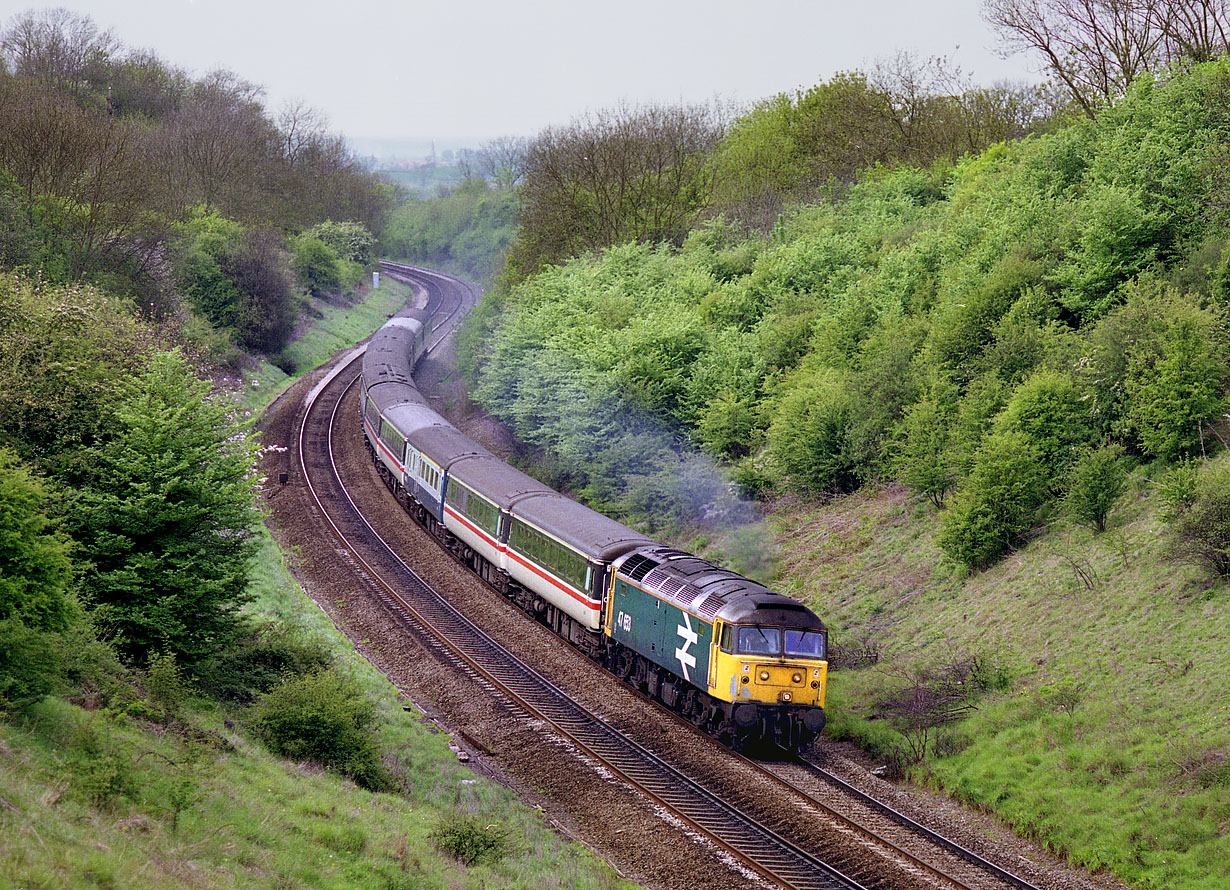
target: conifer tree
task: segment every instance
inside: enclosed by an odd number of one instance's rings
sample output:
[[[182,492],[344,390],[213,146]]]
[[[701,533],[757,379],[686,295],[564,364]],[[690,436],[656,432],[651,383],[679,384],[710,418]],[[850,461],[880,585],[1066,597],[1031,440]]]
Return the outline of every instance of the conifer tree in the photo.
[[[195,377],[181,354],[157,353],[129,388],[117,412],[120,428],[114,438],[92,450],[92,460],[69,514],[82,558],[88,562],[82,588],[100,629],[113,635],[123,656],[143,662],[152,651],[171,651],[186,668],[234,641],[245,625],[239,609],[247,600],[249,564],[255,547],[252,530],[257,518],[251,491],[254,447],[226,406],[210,399],[208,385]]]

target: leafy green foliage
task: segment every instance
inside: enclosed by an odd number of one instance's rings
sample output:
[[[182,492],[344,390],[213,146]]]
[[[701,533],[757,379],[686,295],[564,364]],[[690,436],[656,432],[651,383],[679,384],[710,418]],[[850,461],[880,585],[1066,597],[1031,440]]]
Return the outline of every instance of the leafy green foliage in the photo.
[[[840,377],[830,374],[822,374],[813,379],[809,385],[793,388],[785,398],[768,432],[769,450],[787,477],[812,490],[835,493],[852,490],[857,484],[856,465],[848,432],[853,405]]]
[[[59,690],[65,679],[65,661],[62,651],[64,640],[58,635],[31,627],[17,618],[1,618],[0,623],[0,715],[11,709],[21,710],[39,701],[49,694]]]
[[[901,423],[902,441],[895,454],[894,468],[901,481],[932,501],[937,508],[943,506],[947,495],[957,482],[950,452],[950,419],[934,400],[927,399],[916,403],[908,409]]]
[[[11,274],[0,274],[0,417],[0,438],[27,460],[36,462],[49,471],[70,460],[75,449],[106,437],[114,420],[114,394],[124,374],[141,364],[143,355],[155,342],[149,328],[136,321],[125,302],[88,287],[46,287],[31,279]]]
[[[511,848],[509,829],[498,821],[490,820],[479,815],[454,812],[446,816],[435,829],[432,836],[439,848],[467,866],[499,861],[505,857]]]
[[[777,217],[771,236],[749,235],[750,227],[721,220],[699,227],[674,248],[621,245],[550,268],[489,298],[466,335],[466,361],[478,400],[534,443],[559,454],[584,454],[587,467],[643,479],[659,451],[635,444],[617,420],[632,410],[739,466],[739,476],[760,492],[790,486],[816,493],[846,491],[891,473],[941,506],[954,487],[963,491],[956,519],[980,544],[949,542],[961,561],[981,566],[1019,541],[1034,509],[1064,493],[1073,461],[1097,441],[1166,461],[1221,446],[1230,366],[1225,304],[1217,298],[1224,267],[1224,235],[1213,223],[1219,193],[1211,170],[1230,134],[1217,98],[1230,92],[1230,68],[1218,63],[1159,82],[1141,82],[1108,113],[927,169],[860,169],[861,161],[834,154],[828,163],[850,180],[823,202]],[[844,113],[865,122],[886,94],[879,79],[837,79],[806,95],[769,101],[735,123],[709,168],[730,206],[761,207],[758,187],[795,201],[825,152],[841,148],[830,137]],[[1003,514],[973,493],[988,436],[1021,435],[1034,451],[1042,488]],[[598,506],[626,511],[632,503],[587,469],[562,475]],[[1192,282],[1193,294],[1176,292],[1169,283]],[[713,172],[729,161],[730,179]],[[936,136],[917,131],[918,146]],[[953,111],[933,107],[936,121]]]
[[[1123,447],[1118,445],[1108,445],[1100,448],[1084,450],[1072,467],[1068,479],[1068,489],[1064,499],[1064,504],[1068,512],[1075,520],[1090,526],[1097,532],[1105,531],[1107,517],[1124,490],[1128,474],[1123,465]]]
[[[1028,436],[1015,430],[991,434],[977,453],[971,473],[959,491],[952,506],[944,515],[938,544],[950,557],[971,568],[985,568],[1018,544],[1031,526],[1034,513],[1045,498],[1046,475],[1042,455]]]
[[[326,220],[315,225],[305,233],[306,237],[317,239],[322,242],[340,259],[359,264],[364,267],[371,266],[375,261],[376,238],[363,223],[355,220],[338,221]]]
[[[291,276],[280,236],[270,229],[246,228],[236,222],[199,208],[189,222],[183,226],[180,241],[179,283],[194,308],[214,326],[228,330],[243,347],[270,352],[278,350],[288,342],[297,314],[298,306],[291,288]],[[328,275],[327,263],[323,272],[312,261],[320,258],[313,255],[308,257],[307,275]],[[301,269],[300,257],[296,255],[296,270]]]
[[[226,649],[215,653],[194,666],[195,680],[202,690],[219,700],[248,704],[289,676],[312,673],[329,665],[329,653],[318,640],[306,637],[302,632],[278,624],[259,628],[249,633]]]
[[[181,710],[190,694],[190,684],[172,652],[151,653],[146,671],[146,684],[150,700],[160,711],[162,722],[166,725],[180,716]]]
[[[292,265],[300,284],[312,295],[318,297],[336,292],[341,287],[342,279],[337,254],[319,238],[305,234],[294,240],[291,246],[293,256]]]
[[[51,522],[44,511],[47,496],[43,483],[25,469],[11,451],[0,448],[0,620],[17,618],[35,630],[63,630],[76,614],[75,604],[67,592],[72,578],[72,565],[69,558],[70,542]]]
[[[257,517],[251,496],[253,448],[227,408],[209,399],[208,385],[196,379],[184,359],[176,353],[156,353],[145,371],[128,382],[116,413],[119,426],[113,439],[91,450],[89,462],[79,469],[78,490],[65,507],[66,524],[79,544],[79,556],[87,565],[81,590],[99,625],[115,636],[119,650],[132,660],[144,660],[153,650],[169,650],[188,668],[235,640],[245,625],[238,608],[246,601],[248,561],[254,546],[250,530]]]
[[[354,683],[335,670],[328,669],[285,681],[260,699],[251,718],[254,730],[274,752],[290,758],[314,760],[351,778],[366,789],[383,790],[390,782],[381,764],[373,733],[376,717],[374,704]]]
[[[1194,562],[1220,577],[1230,576],[1230,465],[1223,460],[1201,468],[1189,502],[1175,513],[1169,523],[1176,537],[1175,553],[1179,558]]]
[[[1049,371],[1039,371],[1018,387],[994,423],[995,431],[1015,431],[1023,433],[1036,450],[1048,478],[1059,480],[1072,462],[1079,448],[1090,443],[1093,432],[1092,424],[1080,394],[1067,374]]]
[[[447,194],[430,200],[408,199],[395,209],[381,241],[386,255],[454,270],[487,281],[495,275],[513,238],[517,205],[516,192],[507,189],[494,190],[481,180],[468,180]]]

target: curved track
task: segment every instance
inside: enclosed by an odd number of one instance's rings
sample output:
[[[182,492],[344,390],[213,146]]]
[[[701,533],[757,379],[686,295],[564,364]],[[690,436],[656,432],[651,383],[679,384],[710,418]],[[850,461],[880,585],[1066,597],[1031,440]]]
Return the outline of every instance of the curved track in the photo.
[[[527,715],[546,724],[591,759],[753,871],[784,888],[853,888],[894,885],[864,862],[832,866],[737,807],[575,703],[567,693],[497,643],[427,585],[365,519],[347,489],[333,457],[334,435],[354,435],[352,418],[338,416],[342,398],[357,378],[357,358],[352,355],[311,391],[299,435],[299,465],[320,514],[347,549],[357,572],[369,581],[381,603],[401,623],[429,640],[437,653]],[[437,315],[436,328],[428,351],[438,345],[479,297],[475,289],[439,273],[400,264],[383,263],[384,272],[426,293],[426,307]],[[870,841],[915,874],[926,873],[930,882],[959,889],[970,885],[885,839],[881,830],[860,824],[762,765],[747,760],[748,768],[770,777],[790,793],[803,796],[818,815]],[[911,829],[933,835],[928,839],[969,861],[978,858],[912,822]],[[979,866],[1020,890],[1033,890],[1030,885],[988,863]],[[906,818],[875,802],[868,804],[900,826]],[[825,774],[827,782],[841,782]]]

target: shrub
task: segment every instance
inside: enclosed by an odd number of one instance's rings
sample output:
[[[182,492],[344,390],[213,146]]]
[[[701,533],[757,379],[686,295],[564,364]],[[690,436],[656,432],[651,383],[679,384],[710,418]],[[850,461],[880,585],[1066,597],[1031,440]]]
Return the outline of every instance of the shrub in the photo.
[[[270,626],[245,636],[236,645],[220,652],[199,665],[194,673],[201,689],[216,699],[250,704],[259,694],[268,692],[288,677],[317,672],[329,666],[331,655],[323,643],[307,637],[301,632],[281,626]]]
[[[151,653],[146,674],[146,683],[150,702],[156,706],[160,713],[163,724],[167,725],[179,718],[182,708],[190,693],[190,687],[183,671],[172,652],[168,651],[160,653]]]
[[[60,654],[61,638],[57,635],[30,628],[17,618],[0,620],[0,714],[9,710],[21,710],[41,700],[56,689],[63,679],[64,668]]]
[[[336,257],[357,263],[364,267],[372,265],[374,261],[375,236],[361,223],[353,220],[341,221],[328,220],[316,225],[306,233],[308,237],[324,243]]]
[[[501,860],[509,849],[509,833],[507,828],[498,822],[492,822],[478,815],[454,813],[444,818],[431,836],[439,848],[468,866]]]
[[[1159,484],[1159,496],[1162,502],[1162,518],[1170,523],[1191,506],[1196,497],[1201,468],[1199,462],[1192,460],[1182,460],[1165,473]]]
[[[1087,450],[1078,458],[1069,475],[1069,486],[1064,502],[1069,515],[1078,522],[1088,525],[1098,532],[1104,531],[1107,516],[1122,493],[1126,483],[1127,473],[1123,466],[1123,448],[1118,445],[1111,445],[1096,449]]]
[[[1200,565],[1220,577],[1230,577],[1230,465],[1223,462],[1216,466],[1206,466],[1200,471],[1197,484],[1189,505],[1178,511],[1170,523],[1176,535],[1174,553],[1177,558]]]
[[[938,509],[944,505],[945,498],[956,482],[950,449],[949,417],[932,399],[925,399],[908,408],[899,426],[902,440],[895,456],[894,467],[902,482],[930,500]]]
[[[352,779],[359,785],[370,790],[384,790],[390,783],[381,763],[373,732],[376,717],[374,704],[356,684],[330,668],[315,673],[288,680],[263,697],[256,705],[253,725],[257,735],[276,753],[292,759],[311,759]]]
[[[339,291],[343,282],[337,256],[331,248],[318,238],[304,235],[294,241],[292,248],[292,265],[301,286],[314,296],[318,297]]]
[[[1016,430],[1024,434],[1036,448],[1048,475],[1057,481],[1071,463],[1080,447],[1089,443],[1093,433],[1092,421],[1079,392],[1068,375],[1050,371],[1040,371],[1033,375],[1016,389],[1002,412],[995,420],[994,429],[1002,431]]]
[[[851,490],[858,485],[858,471],[849,436],[852,407],[851,398],[839,373],[823,370],[811,378],[805,380],[785,396],[768,432],[769,452],[778,467],[799,485],[817,492],[833,493]]]
[[[1011,549],[1029,528],[1035,511],[1045,498],[1045,472],[1037,449],[1025,434],[1013,431],[992,433],[976,455],[973,469],[965,485],[960,491],[953,506],[944,516],[938,544],[947,554],[970,568],[985,568]]]

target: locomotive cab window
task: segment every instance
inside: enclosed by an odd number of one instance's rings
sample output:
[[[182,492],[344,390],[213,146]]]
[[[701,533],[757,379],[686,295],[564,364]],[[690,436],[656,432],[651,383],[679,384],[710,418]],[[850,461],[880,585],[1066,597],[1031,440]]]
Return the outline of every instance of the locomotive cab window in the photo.
[[[749,627],[745,626],[737,629],[738,646],[737,651],[741,654],[758,654],[779,655],[781,651],[781,628],[754,626]]]
[[[790,628],[785,630],[785,654],[789,656],[798,656],[810,658],[822,659],[826,658],[826,635],[820,630],[807,630]]]
[[[733,653],[734,649],[734,628],[728,624],[723,624],[721,629],[719,645],[722,651],[729,653]]]

